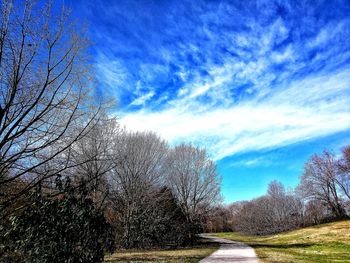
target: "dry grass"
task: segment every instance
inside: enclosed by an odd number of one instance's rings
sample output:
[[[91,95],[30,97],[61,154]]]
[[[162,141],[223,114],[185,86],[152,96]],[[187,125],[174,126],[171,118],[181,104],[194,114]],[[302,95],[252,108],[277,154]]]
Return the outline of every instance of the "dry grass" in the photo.
[[[167,262],[176,263],[174,262],[192,263],[197,262],[202,259],[206,257],[215,251],[219,248],[219,244],[208,242],[200,242],[199,244],[193,247],[187,248],[172,249],[160,250],[129,250],[119,251],[110,256],[105,258],[105,263],[116,263],[127,262],[131,263],[142,262]]]
[[[276,235],[259,237],[255,236],[244,236],[237,233],[224,233],[212,234],[219,237],[220,237],[244,242],[254,248],[261,262],[281,262],[285,263],[292,262],[344,262],[350,262],[350,220],[326,224],[297,230]]]

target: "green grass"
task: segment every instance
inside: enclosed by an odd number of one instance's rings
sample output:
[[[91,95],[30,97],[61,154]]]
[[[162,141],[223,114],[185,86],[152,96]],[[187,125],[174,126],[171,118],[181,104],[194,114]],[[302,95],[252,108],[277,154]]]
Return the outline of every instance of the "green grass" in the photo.
[[[173,263],[177,262],[186,263],[196,263],[211,254],[219,248],[219,244],[206,241],[201,241],[196,245],[192,247],[182,248],[174,249],[176,248],[168,249],[142,250],[125,250],[119,251],[110,256],[105,258],[105,263],[117,263],[126,262],[130,263],[147,262],[168,262]]]
[[[211,234],[218,237],[219,237],[243,242],[253,247],[255,250],[261,262],[281,262],[286,263],[291,262],[313,262],[317,263],[322,262],[350,262],[350,220],[310,227],[288,232],[269,236],[246,236],[235,233],[223,233]]]

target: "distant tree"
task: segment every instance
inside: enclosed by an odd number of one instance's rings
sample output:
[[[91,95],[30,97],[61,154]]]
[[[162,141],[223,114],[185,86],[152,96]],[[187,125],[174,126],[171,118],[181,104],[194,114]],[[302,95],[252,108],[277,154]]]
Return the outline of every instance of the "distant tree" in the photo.
[[[242,210],[244,206],[248,201],[238,201],[231,204],[229,204],[227,209],[229,210],[230,214],[230,223],[233,230],[234,231],[239,231],[239,225],[238,227],[239,222],[238,221],[238,217]]]
[[[296,195],[294,191],[286,192],[284,185],[280,182],[274,180],[269,184],[267,192],[267,196],[269,197],[271,205],[271,212],[274,216],[274,223],[277,228],[277,232],[282,231],[288,230],[296,228],[302,224],[303,220],[303,204],[301,198]]]
[[[297,228],[303,224],[303,204],[300,198],[297,197],[293,192],[287,193],[283,184],[277,181],[273,181],[268,185],[267,194],[263,196],[241,204],[234,215],[235,229],[241,232],[249,234],[256,234],[260,235],[276,233],[285,231]]]
[[[274,180],[270,182],[268,186],[267,193],[270,197],[279,199],[278,198],[286,195],[285,190],[285,189],[284,185],[280,182],[276,180]]]
[[[20,214],[11,218],[11,226],[6,233],[6,237],[12,241],[4,250],[4,252],[14,252],[11,254],[7,253],[7,255],[16,255],[14,262],[80,262],[93,263],[102,262],[106,251],[111,252],[114,250],[114,244],[115,238],[113,229],[110,224],[106,221],[102,211],[96,208],[93,202],[88,196],[89,191],[85,187],[83,182],[78,189],[70,186],[69,179],[64,182],[58,176],[57,184],[62,193],[53,198],[46,196],[44,191],[39,188],[31,194],[32,205],[28,207]],[[10,256],[6,261],[11,262]],[[4,259],[6,254],[1,255]]]
[[[348,218],[350,213],[350,201],[349,197],[350,189],[350,146],[346,146],[342,151],[342,155],[338,160],[333,154],[328,151],[324,151],[322,155],[315,154],[306,162],[303,175],[297,188],[292,191],[286,191],[282,183],[275,180],[268,185],[267,194],[258,198],[248,201],[235,203],[229,206],[231,212],[233,229],[244,233],[261,235],[275,233],[293,229],[303,226],[318,224],[338,219]]]
[[[214,206],[216,207],[211,207],[205,215],[204,214],[205,219],[204,232],[225,232],[232,231],[232,217],[229,209],[225,206]]]
[[[268,234],[271,232],[271,228],[273,223],[273,216],[271,212],[270,214],[269,208],[268,199],[265,195],[261,197],[257,198],[245,203],[240,211],[236,216],[236,220],[237,224],[236,229],[240,232],[247,234]]]

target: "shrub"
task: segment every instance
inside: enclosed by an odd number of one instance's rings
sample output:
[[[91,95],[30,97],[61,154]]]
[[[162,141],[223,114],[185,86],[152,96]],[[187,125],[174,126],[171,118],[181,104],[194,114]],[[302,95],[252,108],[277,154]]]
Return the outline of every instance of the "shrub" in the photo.
[[[13,252],[19,253],[24,262],[38,262],[42,263],[47,262],[76,262],[93,263],[102,262],[106,251],[113,252],[114,248],[114,232],[112,227],[106,220],[102,211],[96,208],[93,202],[89,197],[88,192],[84,186],[74,190],[67,181],[63,193],[52,197],[45,196],[40,189],[36,190],[31,197],[31,205],[24,209],[20,215],[11,217],[11,227],[5,236],[15,242],[12,248]],[[62,186],[60,178],[57,182]]]

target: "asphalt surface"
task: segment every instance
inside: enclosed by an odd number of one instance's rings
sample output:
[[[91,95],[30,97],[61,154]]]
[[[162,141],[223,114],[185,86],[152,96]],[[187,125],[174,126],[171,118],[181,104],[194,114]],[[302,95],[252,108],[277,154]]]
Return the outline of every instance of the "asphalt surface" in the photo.
[[[219,249],[209,256],[201,260],[200,263],[224,263],[231,262],[252,263],[258,263],[259,261],[256,256],[254,249],[248,246],[243,243],[224,239],[220,238],[213,237],[203,234],[202,233],[201,237],[209,239],[213,241],[221,244]]]

